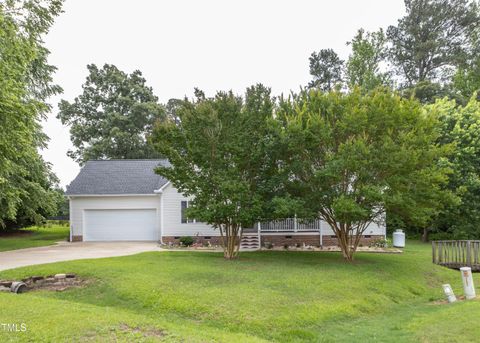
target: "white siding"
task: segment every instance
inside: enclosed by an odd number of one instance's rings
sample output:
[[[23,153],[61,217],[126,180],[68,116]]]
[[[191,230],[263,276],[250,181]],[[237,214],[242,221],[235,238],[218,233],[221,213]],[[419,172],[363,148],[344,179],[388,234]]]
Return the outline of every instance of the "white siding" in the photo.
[[[181,223],[181,201],[191,200],[178,192],[176,188],[170,184],[165,187],[162,194],[147,196],[138,195],[122,196],[98,196],[78,197],[72,196],[70,202],[70,218],[71,234],[75,236],[83,236],[83,219],[85,210],[106,209],[116,210],[127,209],[157,209],[158,230],[162,229],[162,236],[219,236],[220,232],[209,225],[202,223]],[[385,235],[385,225],[371,224],[364,232],[365,235]],[[322,222],[322,234],[325,236],[335,235],[327,223]],[[160,210],[161,202],[163,207],[162,211]],[[309,234],[300,232],[296,234]],[[293,231],[287,234],[293,234]]]
[[[380,225],[373,223],[371,223],[366,229],[363,234],[364,235],[384,235],[385,233],[385,227],[384,225]],[[335,234],[333,230],[327,222],[323,221],[322,220],[321,226],[322,224],[322,235],[326,236],[333,235]]]
[[[203,236],[216,236],[220,235],[219,231],[214,229],[212,226],[202,223],[181,223],[181,201],[189,200],[191,199],[178,192],[176,188],[169,184],[163,191],[162,195],[163,199],[163,236],[196,236],[194,235]]]
[[[84,210],[107,209],[115,210],[122,209],[156,209],[158,218],[158,229],[160,229],[159,225],[160,221],[160,198],[157,194],[150,196],[106,196],[78,197],[72,196],[70,200],[70,209],[71,207],[70,215],[72,235],[79,236],[83,236],[83,226]]]

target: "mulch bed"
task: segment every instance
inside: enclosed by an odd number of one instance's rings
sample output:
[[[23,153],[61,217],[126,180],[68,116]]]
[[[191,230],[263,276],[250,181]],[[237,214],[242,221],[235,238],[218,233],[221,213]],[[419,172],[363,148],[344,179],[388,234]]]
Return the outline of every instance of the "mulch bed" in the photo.
[[[318,247],[309,246],[303,247],[290,247],[286,249],[280,246],[275,246],[270,249],[263,247],[260,249],[263,251],[273,250],[278,251],[305,251],[328,252],[341,252],[340,247],[334,246],[326,246],[322,248]],[[367,247],[358,247],[356,251],[357,252],[378,253],[399,254],[404,252],[401,249],[393,248]]]

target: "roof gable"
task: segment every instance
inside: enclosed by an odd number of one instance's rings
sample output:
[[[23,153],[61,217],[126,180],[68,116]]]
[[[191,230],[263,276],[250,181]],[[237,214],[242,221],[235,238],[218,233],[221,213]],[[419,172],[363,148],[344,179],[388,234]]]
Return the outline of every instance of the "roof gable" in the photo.
[[[66,195],[113,195],[117,194],[121,195],[130,194],[154,194],[154,191],[166,184],[168,180],[157,174],[153,171],[157,166],[162,165],[166,166],[170,165],[168,161],[164,159],[162,160],[97,160],[87,161],[77,176],[67,188]]]

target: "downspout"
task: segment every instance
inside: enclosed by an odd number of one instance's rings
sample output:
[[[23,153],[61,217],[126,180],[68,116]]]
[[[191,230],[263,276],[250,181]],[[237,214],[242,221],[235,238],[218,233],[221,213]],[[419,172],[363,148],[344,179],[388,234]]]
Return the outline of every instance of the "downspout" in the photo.
[[[384,227],[384,238],[386,242],[387,239],[387,228],[386,215],[387,215],[385,211],[384,213],[383,219]]]
[[[69,241],[71,244],[72,240],[72,226],[73,224],[71,219],[72,215],[72,198],[69,196],[67,196],[67,198],[69,201]]]
[[[159,194],[160,198],[160,216],[159,235],[159,241],[162,246],[163,244],[163,223],[164,218],[163,203],[163,190],[171,183],[169,182],[168,182],[158,189],[153,191],[155,194]]]

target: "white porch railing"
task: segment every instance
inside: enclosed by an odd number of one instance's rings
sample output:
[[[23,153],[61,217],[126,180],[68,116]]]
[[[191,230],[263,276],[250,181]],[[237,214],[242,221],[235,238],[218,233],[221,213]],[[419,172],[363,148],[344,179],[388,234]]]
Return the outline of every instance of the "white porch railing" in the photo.
[[[305,220],[294,218],[285,218],[287,219],[270,221],[261,223],[261,232],[303,232],[314,231],[318,232],[321,228],[321,219],[309,220]]]

